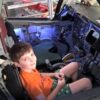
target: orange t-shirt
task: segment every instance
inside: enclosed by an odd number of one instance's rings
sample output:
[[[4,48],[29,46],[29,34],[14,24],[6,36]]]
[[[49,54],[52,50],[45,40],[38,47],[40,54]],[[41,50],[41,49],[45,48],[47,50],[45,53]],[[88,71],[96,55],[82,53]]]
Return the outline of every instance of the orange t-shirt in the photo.
[[[32,100],[37,96],[41,94],[41,93],[45,95],[46,96],[48,96],[50,94],[53,82],[53,81],[50,77],[46,76],[45,77],[41,76],[41,74],[35,69],[34,68],[33,72],[30,73],[23,71],[20,72],[20,76],[23,82],[21,82],[25,84],[23,84],[29,95]]]

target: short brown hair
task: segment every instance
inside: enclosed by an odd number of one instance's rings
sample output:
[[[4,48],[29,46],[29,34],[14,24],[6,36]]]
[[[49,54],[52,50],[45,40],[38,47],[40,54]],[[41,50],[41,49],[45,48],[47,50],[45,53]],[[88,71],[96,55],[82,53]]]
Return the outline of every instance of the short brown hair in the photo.
[[[29,50],[33,49],[31,45],[28,43],[24,42],[20,42],[15,44],[11,47],[11,48],[9,52],[9,55],[12,61],[17,62],[19,61],[20,57],[24,55],[25,53],[31,51]]]

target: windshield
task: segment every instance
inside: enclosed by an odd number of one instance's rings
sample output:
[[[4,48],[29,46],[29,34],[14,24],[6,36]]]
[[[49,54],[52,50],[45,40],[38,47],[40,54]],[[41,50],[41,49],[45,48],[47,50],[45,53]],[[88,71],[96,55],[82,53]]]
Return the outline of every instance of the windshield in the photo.
[[[48,18],[52,19],[54,17],[57,6],[59,1],[61,2],[59,3],[63,2],[61,6],[62,8],[64,4],[70,5],[72,6],[78,4],[82,6],[84,5],[84,6],[88,5],[85,3],[85,4],[81,2],[84,1],[89,1],[90,6],[88,6],[88,7],[92,6],[90,7],[96,7],[94,8],[100,7],[99,3],[97,2],[99,1],[100,3],[100,0],[2,0],[0,2],[1,2],[0,4],[2,4],[2,8],[0,9],[2,9],[1,14],[3,14],[3,17],[11,17],[15,18],[13,17],[17,18],[21,17],[22,18],[31,18],[29,17],[34,18]]]

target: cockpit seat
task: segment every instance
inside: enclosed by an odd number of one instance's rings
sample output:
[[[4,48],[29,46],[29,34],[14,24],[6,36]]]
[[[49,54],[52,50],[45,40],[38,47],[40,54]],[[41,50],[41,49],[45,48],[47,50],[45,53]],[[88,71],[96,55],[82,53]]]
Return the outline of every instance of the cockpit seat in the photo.
[[[7,64],[9,65],[6,65],[2,71],[2,77],[5,85],[8,90],[15,99],[16,100],[30,100],[30,99],[27,94],[23,87],[20,79],[19,74],[18,68],[14,67],[16,66],[12,64]]]

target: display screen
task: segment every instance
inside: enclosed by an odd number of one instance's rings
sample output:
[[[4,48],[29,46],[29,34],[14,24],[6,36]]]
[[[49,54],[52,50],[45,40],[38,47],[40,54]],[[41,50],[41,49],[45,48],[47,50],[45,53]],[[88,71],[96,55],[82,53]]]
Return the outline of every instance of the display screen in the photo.
[[[98,40],[100,36],[100,35],[97,31],[93,30],[90,30],[88,34],[87,33],[86,41],[92,45],[97,41],[95,40]]]

